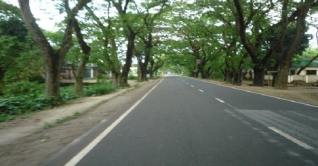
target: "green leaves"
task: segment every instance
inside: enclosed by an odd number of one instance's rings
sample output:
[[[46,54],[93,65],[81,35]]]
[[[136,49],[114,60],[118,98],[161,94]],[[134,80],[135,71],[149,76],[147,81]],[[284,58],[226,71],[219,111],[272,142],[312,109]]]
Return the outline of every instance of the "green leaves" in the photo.
[[[78,98],[82,96],[75,96],[73,92],[74,90],[74,86],[61,87],[60,91],[61,95],[61,100],[53,96],[48,97],[44,96],[44,84],[40,84],[32,82],[23,81],[21,82],[13,83],[6,86],[5,92],[6,96],[1,98],[0,99],[0,122],[10,120],[17,116],[24,115],[37,111],[48,109],[52,108],[61,104],[66,101],[71,100]],[[86,85],[84,89],[83,96],[94,96],[102,95],[110,93],[117,89],[110,83],[98,83],[96,84]]]

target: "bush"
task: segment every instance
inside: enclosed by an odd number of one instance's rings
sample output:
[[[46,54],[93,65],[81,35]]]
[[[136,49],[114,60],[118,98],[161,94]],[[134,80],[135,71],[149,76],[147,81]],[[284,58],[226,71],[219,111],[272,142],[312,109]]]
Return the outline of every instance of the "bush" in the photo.
[[[37,96],[33,94],[29,94],[31,95],[26,95],[14,97],[6,98],[0,98],[0,122],[6,120],[10,117],[17,115],[23,115],[39,110],[48,109],[60,104],[61,104],[61,100],[58,99],[54,97],[45,97],[44,95],[38,96]],[[7,118],[3,118],[6,117],[8,117]]]
[[[7,97],[14,96],[23,95],[31,93],[38,93],[43,92],[44,86],[45,86],[44,84],[40,84],[36,82],[23,81],[19,81],[19,82],[12,83],[5,85],[5,87],[3,90],[3,95]]]
[[[129,76],[128,74],[128,79],[131,80],[137,80],[139,78],[137,77],[139,76],[130,74]]]
[[[19,115],[23,115],[40,110],[49,109],[59,105],[65,101],[75,99],[81,96],[74,96],[74,86],[66,86],[60,88],[61,97],[62,98],[58,99],[52,96],[53,97],[48,97],[44,96],[44,84],[41,85],[36,83],[23,81],[25,82],[20,82],[14,83],[9,85],[7,89],[5,89],[6,93],[6,98],[0,98],[0,122],[9,120],[14,119],[15,116]],[[92,84],[84,86],[83,91],[83,96],[93,96],[106,94],[114,91],[117,89],[110,83],[106,83],[102,83]]]
[[[110,93],[116,90],[116,88],[110,83],[95,83],[97,84],[93,84],[86,86],[84,86],[83,93],[84,96],[94,96],[106,94]]]
[[[74,95],[74,86],[72,85],[68,86],[62,87],[60,89],[61,100],[63,101],[66,101],[78,98],[79,96]]]

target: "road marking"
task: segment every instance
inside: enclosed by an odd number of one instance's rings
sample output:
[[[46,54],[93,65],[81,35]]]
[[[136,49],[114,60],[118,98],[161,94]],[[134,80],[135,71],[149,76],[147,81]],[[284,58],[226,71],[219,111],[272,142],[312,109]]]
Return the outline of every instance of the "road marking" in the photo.
[[[261,95],[268,97],[275,98],[281,100],[283,100],[295,103],[304,105],[312,107],[318,108],[318,106],[304,103],[292,100],[282,98],[273,96],[260,93],[256,92],[254,92],[247,90],[237,88],[224,85],[220,84],[221,83],[211,82],[199,80],[202,82],[203,82],[211,84],[220,86],[233,89],[241,91],[244,91],[250,93]]]
[[[200,89],[198,90],[204,93],[204,91]]]
[[[281,131],[274,127],[268,127],[268,128],[284,137],[293,142],[304,148],[309,150],[313,150],[314,148],[310,146],[303,142],[302,142],[299,140],[289,135],[288,134]]]
[[[151,93],[162,81],[162,80],[158,83],[149,91],[139,100],[122,115],[113,123],[107,128],[90,143],[82,150],[76,155],[68,162],[64,165],[67,166],[74,166],[85,156],[104,138],[105,137],[124,119],[135,107]]]
[[[194,87],[192,84],[191,87]]]
[[[223,100],[216,98],[215,99],[222,103],[225,103]]]

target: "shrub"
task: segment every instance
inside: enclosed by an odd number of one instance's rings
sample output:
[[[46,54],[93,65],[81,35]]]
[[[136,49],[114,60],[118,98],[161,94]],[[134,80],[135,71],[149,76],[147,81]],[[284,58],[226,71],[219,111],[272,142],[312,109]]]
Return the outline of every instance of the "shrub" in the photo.
[[[5,120],[9,120],[8,117],[11,117],[17,115],[22,115],[30,113],[35,111],[52,108],[53,107],[57,105],[61,104],[61,100],[58,99],[54,97],[45,97],[44,95],[38,96],[37,96],[33,94],[28,94],[30,95],[24,95],[15,97],[5,98],[0,98],[0,122]]]
[[[137,80],[139,78],[137,77],[139,76],[130,74],[128,77],[129,80]]]
[[[84,96],[93,96],[107,94],[112,92],[116,90],[116,88],[110,83],[95,83],[97,84],[93,84],[86,86],[84,86],[83,93]]]
[[[19,82],[12,83],[5,85],[5,88],[3,90],[3,95],[8,97],[13,96],[23,95],[31,93],[36,93],[43,92],[44,86],[45,86],[44,84],[40,84],[36,82],[23,81],[19,81]]]
[[[5,98],[0,98],[0,122],[9,120],[13,119],[16,115],[23,115],[40,110],[52,108],[61,104],[62,102],[80,97],[74,95],[74,86],[66,86],[60,88],[61,97],[60,99],[53,97],[48,97],[44,96],[44,86],[36,83],[24,82],[17,82],[19,83],[11,84],[8,86],[10,90],[6,89],[6,94]],[[83,91],[83,96],[103,95],[104,94],[111,93],[117,89],[110,83],[106,83],[102,83],[92,84],[84,86]],[[23,87],[19,87],[19,85]],[[26,88],[29,87],[29,89]]]
[[[66,101],[78,98],[79,96],[74,95],[74,86],[72,85],[68,86],[62,87],[60,89],[61,100]]]

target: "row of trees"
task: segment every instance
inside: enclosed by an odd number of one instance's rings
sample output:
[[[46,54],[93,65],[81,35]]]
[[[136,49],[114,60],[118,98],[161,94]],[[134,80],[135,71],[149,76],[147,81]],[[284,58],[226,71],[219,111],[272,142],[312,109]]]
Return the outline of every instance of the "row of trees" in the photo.
[[[139,80],[143,81],[147,79],[146,75],[150,68],[150,76],[153,76],[163,64],[161,51],[152,52],[155,42],[159,42],[158,37],[153,37],[153,34],[158,32],[155,27],[162,14],[170,9],[169,1],[165,0],[157,1],[148,1],[140,3],[131,0],[121,1],[112,0],[104,1],[101,5],[101,1],[91,2],[91,0],[81,0],[77,1],[67,0],[56,2],[56,7],[61,13],[65,15],[63,22],[59,23],[60,31],[54,32],[47,32],[39,27],[33,14],[30,8],[29,1],[20,0],[19,5],[20,11],[17,15],[16,20],[24,21],[24,25],[18,25],[27,30],[31,37],[32,45],[36,44],[39,51],[42,55],[45,67],[46,96],[52,96],[59,97],[60,69],[65,60],[67,54],[78,54],[79,49],[83,55],[72,57],[78,67],[76,78],[75,94],[80,94],[82,90],[83,73],[87,62],[89,61],[97,63],[105,69],[110,70],[112,74],[113,82],[114,86],[128,86],[128,75],[132,61],[133,56],[137,57],[139,64]],[[1,1],[1,3],[7,5],[6,11],[17,10],[14,6]],[[6,19],[10,17],[6,12],[4,15]],[[120,48],[127,43],[126,49]],[[114,10],[118,13],[114,15]],[[37,59],[42,59],[37,55]],[[3,69],[7,69],[4,65]]]
[[[290,63],[296,55],[300,55],[309,45],[308,43],[312,36],[305,33],[310,25],[314,25],[314,19],[310,17],[317,12],[317,2],[312,0],[295,1],[281,0],[251,1],[243,1],[239,0],[231,1],[197,1],[191,4],[180,4],[179,13],[174,15],[174,22],[179,23],[173,26],[177,31],[177,35],[181,38],[189,50],[183,50],[193,57],[192,62],[199,62],[188,67],[193,71],[194,75],[200,73],[202,78],[213,75],[213,67],[221,67],[225,80],[237,84],[241,84],[242,72],[243,69],[253,69],[254,73],[254,77],[253,82],[254,86],[263,86],[265,70],[270,71],[278,71],[275,75],[275,87],[278,89],[286,89]],[[181,65],[184,62],[180,61]]]
[[[286,0],[245,1],[239,0],[229,1],[221,1],[205,0],[192,2],[181,0],[148,0],[140,2],[133,0],[106,0],[102,1],[86,0],[70,0],[56,1],[56,8],[66,17],[59,25],[61,30],[56,32],[48,32],[41,29],[36,22],[29,5],[29,0],[19,0],[19,9],[1,1],[1,23],[13,29],[14,33],[1,30],[1,47],[7,47],[2,49],[1,55],[6,59],[0,63],[0,79],[2,83],[5,78],[13,78],[8,71],[17,71],[17,66],[9,65],[22,58],[31,58],[41,61],[41,54],[44,63],[32,66],[20,66],[24,69],[29,68],[28,73],[44,71],[42,64],[45,66],[46,95],[59,97],[59,80],[61,66],[65,59],[71,59],[79,65],[76,75],[76,94],[80,94],[82,89],[83,72],[88,61],[97,63],[100,67],[111,71],[114,86],[128,86],[127,78],[134,56],[138,62],[138,79],[142,81],[147,80],[147,72],[151,77],[161,68],[204,78],[223,78],[227,81],[240,85],[243,70],[252,68],[254,72],[253,85],[263,87],[265,70],[278,71],[275,80],[275,88],[282,89],[287,89],[287,78],[289,66],[295,55],[300,55],[308,46],[310,35],[305,34],[309,26],[315,23],[309,19],[317,10],[318,3],[313,0],[302,0],[298,2]],[[22,72],[18,74],[17,79],[21,79]]]

